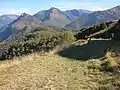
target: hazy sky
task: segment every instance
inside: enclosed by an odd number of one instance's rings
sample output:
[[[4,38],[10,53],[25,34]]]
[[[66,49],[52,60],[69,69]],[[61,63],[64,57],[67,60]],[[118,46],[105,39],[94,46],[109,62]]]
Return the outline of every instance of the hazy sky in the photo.
[[[114,7],[115,6],[120,5],[120,0],[0,0],[0,15],[5,14],[20,14],[24,12],[31,14],[33,14],[41,10],[49,9],[50,7],[54,7],[58,8],[62,10],[75,9],[85,9],[94,11],[97,10],[103,10]]]

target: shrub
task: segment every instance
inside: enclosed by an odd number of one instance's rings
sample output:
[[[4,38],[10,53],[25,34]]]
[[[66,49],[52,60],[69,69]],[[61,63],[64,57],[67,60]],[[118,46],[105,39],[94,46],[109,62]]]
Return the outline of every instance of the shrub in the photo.
[[[62,34],[62,36],[63,42],[67,42],[70,43],[74,41],[75,41],[75,39],[74,35],[72,31],[64,31]]]
[[[39,30],[35,31],[31,33],[29,33],[23,36],[22,34],[21,38],[18,38],[17,40],[10,42],[12,43],[8,45],[10,46],[5,50],[2,51],[0,57],[1,60],[9,59],[17,56],[21,56],[27,54],[29,54],[35,52],[40,52],[42,51],[47,52],[51,50],[56,47],[56,46],[61,44],[65,42],[69,42],[69,43],[73,41],[75,40],[73,39],[75,39],[73,34],[72,31],[56,32],[58,31],[42,31]]]

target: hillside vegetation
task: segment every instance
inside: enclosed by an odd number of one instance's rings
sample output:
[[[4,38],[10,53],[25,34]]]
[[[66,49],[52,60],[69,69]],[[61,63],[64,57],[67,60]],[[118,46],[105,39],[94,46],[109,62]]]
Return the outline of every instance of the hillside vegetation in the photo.
[[[60,31],[43,29],[39,28],[26,33],[25,32],[25,31],[19,33],[0,44],[0,61],[1,59],[0,66],[0,90],[119,90],[120,88],[120,44],[119,40],[120,40],[119,36],[120,20],[116,22],[108,22],[96,25],[93,26],[88,28],[84,28],[79,32],[75,32],[67,30]],[[112,32],[114,35],[114,37],[112,37]]]
[[[61,45],[65,43],[68,44],[66,43],[70,43],[76,40],[75,39],[73,32],[72,34],[72,31],[64,31],[60,32],[49,30],[44,31],[40,29],[38,29],[36,30],[26,34],[22,33],[18,34],[19,37],[16,36],[16,39],[15,37],[11,39],[12,40],[5,43],[7,44],[1,44],[1,48],[0,59],[3,60],[12,58],[17,56],[21,56],[36,52],[47,52],[55,48],[57,47],[55,46]]]
[[[117,21],[112,21],[99,24],[94,25],[88,28],[83,28],[79,31],[80,32],[76,34],[76,38],[79,39],[96,38],[100,39],[98,38],[111,39],[109,38],[116,40],[120,40],[120,35],[119,37],[120,31],[120,20]]]
[[[30,54],[30,55],[12,59],[12,61],[4,61],[0,63],[0,74],[1,72],[0,79],[0,90],[119,90],[120,86],[120,78],[119,73],[118,73],[114,70],[110,68],[108,68],[109,61],[110,59],[108,55],[105,55],[104,57],[93,59],[91,59],[84,61],[80,59],[78,61],[78,59],[63,57],[53,53],[55,51],[44,54],[38,53]],[[84,43],[80,43],[83,44],[84,46]],[[102,45],[102,44],[103,43],[99,44]],[[108,62],[108,64],[105,63]]]

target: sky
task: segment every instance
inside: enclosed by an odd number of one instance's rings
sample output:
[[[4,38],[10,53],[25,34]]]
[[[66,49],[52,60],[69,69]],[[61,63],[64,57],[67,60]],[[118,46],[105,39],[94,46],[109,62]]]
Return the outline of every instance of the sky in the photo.
[[[15,14],[20,15],[21,13],[25,13],[24,12],[32,15],[38,12],[38,11],[45,10],[50,9],[48,8],[54,7],[58,8],[63,11],[67,10],[76,9],[82,9],[89,10],[93,11],[104,10],[120,5],[120,0],[0,0],[0,15],[7,14]]]

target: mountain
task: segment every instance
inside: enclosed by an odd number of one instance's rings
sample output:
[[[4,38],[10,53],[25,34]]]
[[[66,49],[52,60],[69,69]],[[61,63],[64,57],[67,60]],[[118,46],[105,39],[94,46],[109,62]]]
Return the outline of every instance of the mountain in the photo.
[[[98,11],[87,14],[89,15],[84,15],[79,18],[80,19],[75,20],[69,24],[65,26],[67,27],[65,28],[71,28],[76,29],[74,28],[79,29],[82,27],[91,26],[95,24],[104,22],[108,21],[117,20],[120,18],[120,6],[119,6],[106,10],[102,11]]]
[[[0,16],[0,28],[10,23],[16,19],[18,18],[18,16],[13,14],[8,14]]]
[[[78,9],[64,11],[60,11],[59,9],[53,7],[47,10],[41,11],[35,14],[34,16],[39,19],[42,20],[44,25],[47,26],[52,26],[61,27],[59,28],[63,27],[62,28],[72,22],[72,21],[77,19],[83,15],[85,15],[91,13],[91,11],[85,10],[78,10],[80,9],[76,10]]]
[[[24,30],[28,32],[36,28],[40,27],[41,23],[41,21],[36,18],[35,17],[25,13],[21,14],[18,18],[8,25],[5,26],[1,28],[0,35],[0,41],[2,41],[6,39],[12,35],[14,35],[18,33],[19,32],[23,31]]]
[[[0,17],[1,18],[0,21],[0,41],[2,41],[6,39],[12,35],[14,35],[19,32],[24,31],[28,32],[32,30],[40,27],[44,28],[45,27],[52,28],[52,27],[72,29],[76,29],[78,30],[83,27],[87,27],[96,24],[108,21],[117,20],[120,18],[120,6],[118,6],[107,10],[101,11],[92,12],[87,10],[82,10],[76,9],[64,11],[60,11],[59,9],[53,7],[47,10],[41,11],[32,16],[28,14],[24,13],[18,17],[17,15],[4,15]]]
[[[85,10],[79,9],[75,9],[71,10],[68,10],[64,12],[69,18],[69,19],[74,20],[78,19],[79,18],[83,15],[85,15],[91,13],[92,11]]]
[[[70,23],[71,22],[67,15],[63,12],[56,8],[53,7],[48,10],[42,11],[41,11],[34,15],[35,17],[43,21],[42,23],[46,26],[50,26],[63,27]]]
[[[32,29],[32,28],[39,27],[41,23],[41,21],[36,18],[35,17],[25,13],[23,13],[23,15],[22,13],[20,17],[19,17],[9,25],[15,28],[15,30],[20,30],[24,28],[26,26]]]

